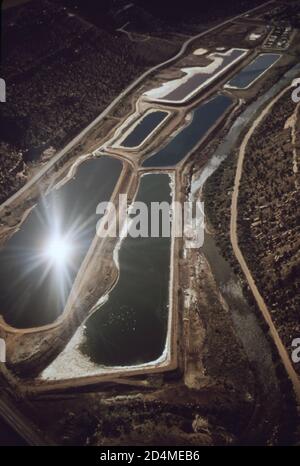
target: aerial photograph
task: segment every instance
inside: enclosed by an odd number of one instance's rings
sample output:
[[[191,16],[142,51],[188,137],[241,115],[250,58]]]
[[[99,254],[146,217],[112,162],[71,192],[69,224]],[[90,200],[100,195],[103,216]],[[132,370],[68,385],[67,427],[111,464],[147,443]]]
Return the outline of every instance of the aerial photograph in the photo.
[[[226,447],[275,447],[300,446],[300,0],[20,0],[2,0],[1,7],[0,102],[0,446],[27,452],[29,446],[94,447],[98,461],[201,461],[201,452]]]

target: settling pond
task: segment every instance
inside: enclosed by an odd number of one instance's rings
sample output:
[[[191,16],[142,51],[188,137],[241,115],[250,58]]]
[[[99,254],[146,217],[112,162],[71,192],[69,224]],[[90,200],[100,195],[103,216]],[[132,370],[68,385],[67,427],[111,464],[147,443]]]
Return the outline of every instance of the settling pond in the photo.
[[[164,120],[168,117],[169,113],[165,111],[151,111],[138,120],[137,124],[133,125],[133,127],[129,134],[125,136],[125,138],[121,140],[120,145],[123,147],[132,148],[140,146],[152,133],[160,127]]]
[[[264,53],[259,55],[228,82],[225,86],[225,88],[242,89],[246,89],[250,87],[256,81],[272,66],[281,58],[281,54]]]
[[[109,200],[120,175],[122,164],[119,160],[105,156],[84,161],[78,168],[74,178],[40,199],[21,226],[20,230],[15,233],[0,251],[0,312],[8,324],[18,328],[36,327],[52,323],[62,314],[73,283],[82,262],[96,233],[96,224],[100,217],[96,213],[96,207],[99,202]],[[67,248],[68,256],[63,260]]]
[[[226,95],[219,94],[206,102],[201,104],[193,111],[191,121],[174,136],[169,141],[164,147],[144,161],[142,165],[145,167],[159,167],[174,166],[186,157],[191,150],[196,147],[205,134],[214,126],[230,107],[233,103],[232,98]]]
[[[84,334],[85,338],[84,351],[95,363],[106,365],[134,365],[155,360],[162,354],[165,345],[168,315],[170,268],[170,251],[171,237],[143,238],[132,238],[128,236],[123,240],[119,253],[119,262],[120,274],[118,282],[110,294],[108,301],[104,304],[86,321]],[[171,202],[172,197],[170,183],[170,178],[168,174],[149,174],[142,177],[136,200],[138,202],[143,202],[149,206],[151,202]]]

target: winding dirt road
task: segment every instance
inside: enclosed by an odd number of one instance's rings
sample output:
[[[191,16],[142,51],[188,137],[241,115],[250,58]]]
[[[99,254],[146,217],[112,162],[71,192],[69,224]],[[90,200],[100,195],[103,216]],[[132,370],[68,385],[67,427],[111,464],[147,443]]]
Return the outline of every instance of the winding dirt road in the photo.
[[[291,379],[294,389],[298,404],[300,404],[300,379],[293,366],[289,355],[281,339],[273,322],[268,308],[262,296],[259,291],[242,253],[239,246],[237,230],[238,204],[239,188],[243,170],[243,165],[246,149],[251,137],[264,118],[269,113],[273,106],[286,92],[291,85],[281,91],[265,108],[259,116],[253,123],[244,138],[240,147],[234,184],[231,207],[230,234],[230,238],[234,254],[240,265],[258,306],[262,313],[269,327],[269,330],[287,373]]]

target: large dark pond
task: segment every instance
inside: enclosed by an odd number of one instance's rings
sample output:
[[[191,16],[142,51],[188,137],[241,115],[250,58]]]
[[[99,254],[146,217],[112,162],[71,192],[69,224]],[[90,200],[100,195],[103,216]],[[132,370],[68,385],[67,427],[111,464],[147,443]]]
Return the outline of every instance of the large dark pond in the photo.
[[[119,263],[120,273],[118,282],[110,294],[107,302],[97,309],[85,323],[84,342],[81,346],[83,353],[89,356],[96,364],[113,366],[120,365],[133,365],[153,361],[162,355],[166,341],[168,319],[171,237],[162,237],[134,238],[128,236],[123,240],[119,253]],[[149,206],[151,202],[171,201],[171,191],[169,174],[149,174],[142,177],[136,200],[144,202]]]
[[[119,160],[105,156],[87,160],[80,165],[73,179],[41,198],[18,230],[0,251],[0,311],[6,322],[15,327],[20,328],[35,327],[51,323],[62,313],[73,283],[80,266],[96,233],[96,222],[100,219],[96,214],[96,207],[99,202],[109,200],[120,174],[122,165]]]
[[[231,105],[233,101],[228,95],[218,94],[210,100],[201,104],[193,111],[192,118],[189,124],[180,130],[175,137],[172,137],[167,144],[161,149],[143,162],[143,167],[156,167],[173,166],[180,162],[199,142],[205,134],[222,116]]]

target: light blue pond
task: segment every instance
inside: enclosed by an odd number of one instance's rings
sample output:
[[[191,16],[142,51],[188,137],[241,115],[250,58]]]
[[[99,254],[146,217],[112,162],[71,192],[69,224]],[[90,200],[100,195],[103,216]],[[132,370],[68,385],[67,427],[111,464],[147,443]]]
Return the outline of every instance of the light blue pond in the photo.
[[[258,56],[243,69],[226,84],[225,87],[230,87],[238,89],[244,89],[249,87],[267,71],[281,56],[281,54],[265,53]]]

